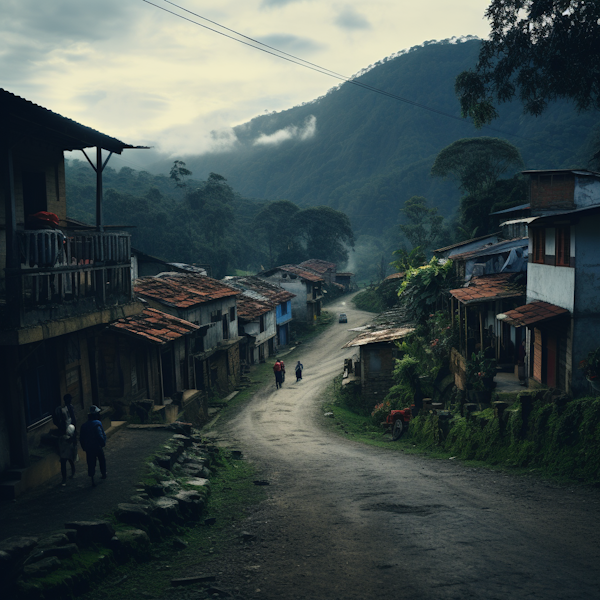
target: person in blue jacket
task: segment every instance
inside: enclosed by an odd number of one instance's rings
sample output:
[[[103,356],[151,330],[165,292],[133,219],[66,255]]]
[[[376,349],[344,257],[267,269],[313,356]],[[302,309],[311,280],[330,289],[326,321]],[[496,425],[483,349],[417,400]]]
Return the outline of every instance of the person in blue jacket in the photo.
[[[102,479],[106,479],[106,462],[103,448],[105,447],[106,441],[106,435],[99,417],[101,409],[94,405],[91,405],[88,415],[88,420],[81,426],[80,433],[80,442],[82,449],[86,452],[86,456],[88,469],[88,474],[91,478],[93,488],[96,485],[94,481],[96,466],[96,461],[98,461]]]

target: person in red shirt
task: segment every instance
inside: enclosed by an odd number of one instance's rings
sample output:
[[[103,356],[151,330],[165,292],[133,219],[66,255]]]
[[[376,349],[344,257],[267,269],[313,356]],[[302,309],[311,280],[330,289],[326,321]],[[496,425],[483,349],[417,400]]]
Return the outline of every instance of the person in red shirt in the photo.
[[[276,389],[278,389],[282,386],[283,378],[283,374],[282,363],[277,358],[273,368],[275,376]]]

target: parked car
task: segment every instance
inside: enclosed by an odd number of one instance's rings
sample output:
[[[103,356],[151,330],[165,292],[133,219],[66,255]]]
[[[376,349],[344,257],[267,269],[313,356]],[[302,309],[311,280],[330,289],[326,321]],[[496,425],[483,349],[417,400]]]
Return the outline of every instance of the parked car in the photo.
[[[347,315],[344,313],[340,313],[339,318],[339,323],[347,323]]]

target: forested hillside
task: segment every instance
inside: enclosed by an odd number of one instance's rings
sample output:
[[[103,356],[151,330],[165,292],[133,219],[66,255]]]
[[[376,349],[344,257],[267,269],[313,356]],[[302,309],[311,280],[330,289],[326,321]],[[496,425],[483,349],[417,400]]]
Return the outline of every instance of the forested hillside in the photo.
[[[302,205],[328,205],[346,212],[358,234],[378,235],[398,222],[398,212],[404,201],[414,195],[424,196],[445,215],[451,215],[460,194],[452,182],[431,178],[429,171],[438,152],[457,139],[482,135],[506,138],[520,149],[527,168],[556,168],[585,165],[582,148],[595,124],[594,114],[579,115],[566,103],[555,104],[541,118],[524,117],[518,103],[501,105],[501,118],[495,121],[493,129],[475,130],[470,124],[442,116],[365,90],[348,83],[319,99],[279,113],[260,116],[234,129],[238,140],[231,152],[183,157],[197,176],[206,177],[210,171],[222,174],[243,196],[272,200],[287,199]],[[456,116],[461,115],[454,91],[454,80],[457,74],[476,63],[479,41],[471,40],[460,43],[432,43],[380,63],[359,78],[364,83]],[[166,161],[161,168],[163,172],[169,167]]]
[[[214,263],[218,272],[259,267],[268,262],[265,237],[259,245],[253,219],[264,207],[265,201],[289,200],[302,208],[325,205],[347,214],[357,239],[356,252],[351,252],[349,263],[340,267],[356,271],[362,281],[381,277],[392,258],[392,251],[407,242],[398,227],[404,202],[413,196],[426,197],[428,205],[447,217],[454,215],[460,195],[456,182],[429,175],[437,153],[458,139],[484,136],[505,138],[519,149],[527,169],[585,167],[592,153],[590,142],[598,133],[595,113],[578,114],[567,102],[555,103],[540,117],[523,116],[520,103],[500,105],[501,116],[492,127],[477,130],[465,120],[449,118],[345,83],[317,100],[281,112],[260,116],[235,128],[236,140],[231,151],[197,156],[174,156],[153,165],[153,174],[125,169],[104,171],[108,218],[115,224],[135,225],[134,242],[143,250],[171,260]],[[475,65],[480,44],[476,39],[458,42],[428,43],[374,65],[358,78],[361,82],[458,117],[459,105],[453,89],[456,74]],[[211,215],[205,210],[194,212],[192,229],[184,192],[167,177],[174,158],[183,159],[193,174],[186,190],[203,188],[211,172],[221,174],[234,191],[231,200]],[[86,163],[73,163],[67,170],[70,216],[93,221],[93,172]],[[153,237],[153,228],[161,228],[166,234]],[[456,227],[444,229],[454,238]]]

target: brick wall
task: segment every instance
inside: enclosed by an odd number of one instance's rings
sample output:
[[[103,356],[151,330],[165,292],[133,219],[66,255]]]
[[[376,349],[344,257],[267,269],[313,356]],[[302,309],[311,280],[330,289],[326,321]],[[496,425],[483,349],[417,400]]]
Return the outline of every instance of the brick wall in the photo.
[[[530,202],[532,210],[570,209],[575,208],[574,200],[575,182],[575,176],[569,173],[565,174],[546,174],[530,175]]]

